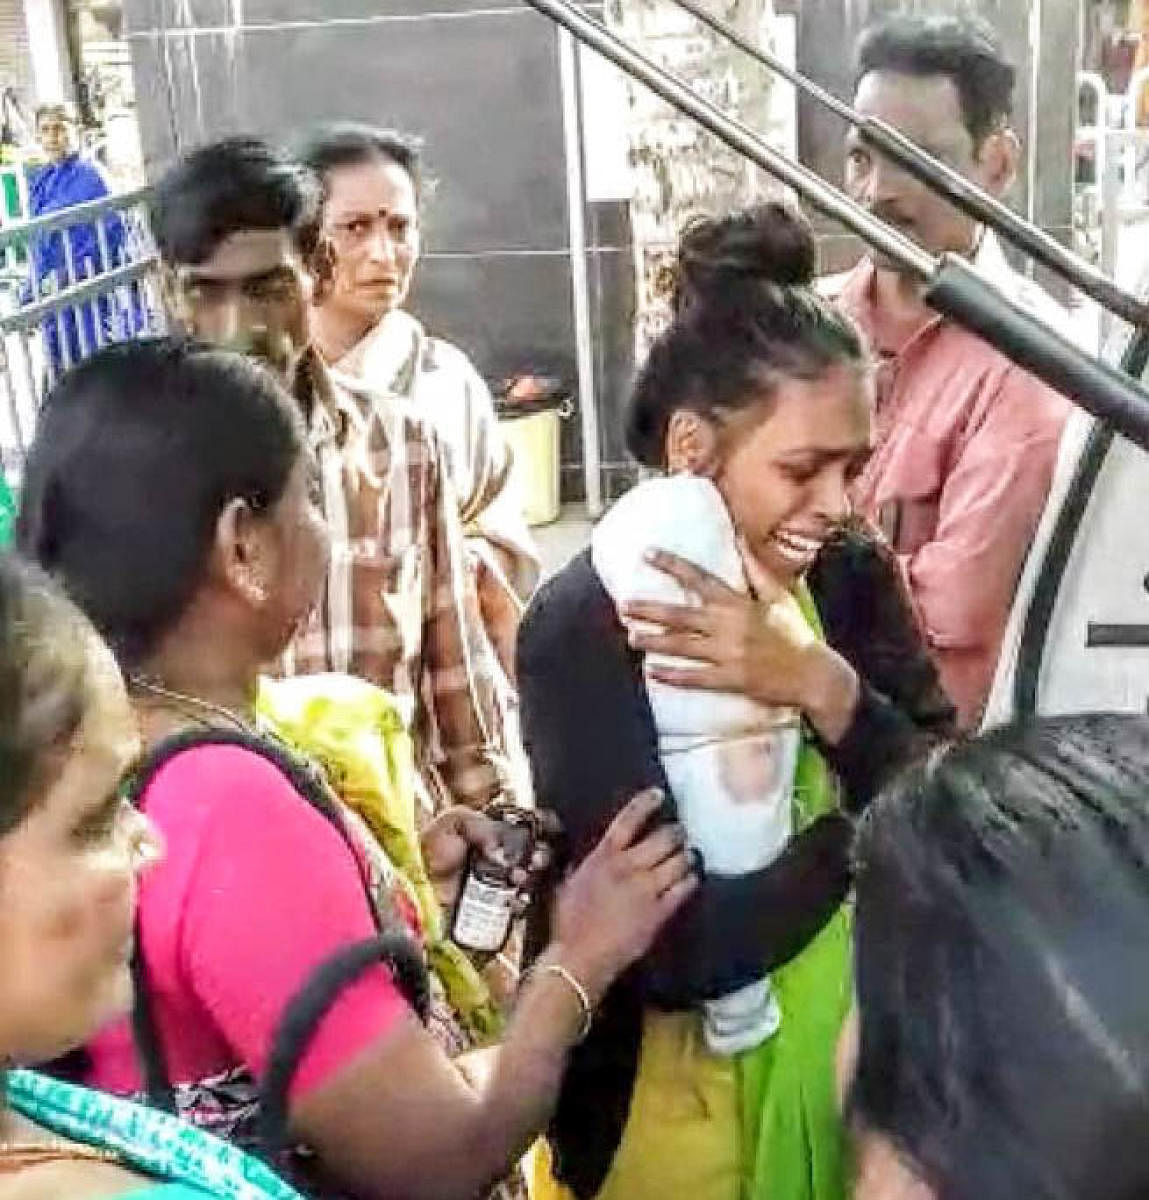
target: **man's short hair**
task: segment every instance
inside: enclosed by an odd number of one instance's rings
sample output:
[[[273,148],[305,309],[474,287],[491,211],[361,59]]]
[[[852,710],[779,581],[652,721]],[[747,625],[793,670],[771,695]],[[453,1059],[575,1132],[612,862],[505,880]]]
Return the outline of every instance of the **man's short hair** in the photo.
[[[421,196],[423,187],[422,166],[422,145],[419,139],[399,131],[353,122],[341,122],[321,125],[305,133],[293,149],[293,156],[324,180],[331,170],[378,161],[395,164],[405,171],[412,181],[417,199]]]
[[[923,77],[943,75],[951,79],[958,93],[964,123],[976,144],[1009,121],[1016,70],[1006,57],[995,31],[979,18],[899,14],[880,21],[864,30],[857,45],[855,83],[871,72],[882,71]]]
[[[285,230],[303,256],[310,257],[316,246],[320,228],[322,197],[319,182],[312,172],[257,137],[232,137],[194,150],[172,167],[155,186],[149,205],[151,226],[162,260],[170,265],[189,266],[203,263],[223,241],[239,232],[250,230]]]

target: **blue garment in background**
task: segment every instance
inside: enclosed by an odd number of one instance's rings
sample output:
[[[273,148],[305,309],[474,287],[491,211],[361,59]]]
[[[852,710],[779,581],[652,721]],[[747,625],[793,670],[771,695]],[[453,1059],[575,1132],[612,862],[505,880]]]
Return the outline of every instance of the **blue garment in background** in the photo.
[[[129,261],[125,223],[118,213],[108,213],[99,219],[104,228],[108,262],[104,258],[95,222],[72,226],[67,231],[55,230],[35,237],[30,247],[30,279],[24,291],[24,303],[49,297],[69,285],[65,239],[71,252],[75,281],[106,272]],[[138,286],[130,285],[127,304],[114,296],[104,296],[81,307],[82,338],[74,310],[65,311],[58,325],[55,319],[44,322],[43,332],[53,377],[69,363],[76,362],[102,344],[97,337],[97,318],[105,341],[121,340],[144,330],[146,322]],[[29,209],[33,219],[110,195],[109,189],[99,168],[76,153],[64,160],[32,169],[29,173]],[[66,341],[67,355],[60,339],[61,326]]]

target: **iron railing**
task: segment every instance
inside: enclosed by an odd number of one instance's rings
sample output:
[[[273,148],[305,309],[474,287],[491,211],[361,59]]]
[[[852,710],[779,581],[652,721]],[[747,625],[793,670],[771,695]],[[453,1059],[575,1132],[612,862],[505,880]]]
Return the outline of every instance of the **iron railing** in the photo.
[[[18,479],[43,395],[62,372],[107,344],[163,330],[164,318],[157,277],[158,263],[146,219],[146,187],[65,209],[0,229],[0,451],[9,482]]]

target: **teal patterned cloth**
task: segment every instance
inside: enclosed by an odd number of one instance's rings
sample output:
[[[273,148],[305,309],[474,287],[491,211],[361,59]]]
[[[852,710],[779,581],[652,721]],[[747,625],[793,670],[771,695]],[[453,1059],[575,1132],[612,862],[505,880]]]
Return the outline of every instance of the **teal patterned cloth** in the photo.
[[[157,1180],[157,1186],[134,1193],[131,1200],[302,1200],[301,1196],[260,1161],[235,1147],[166,1114],[25,1070],[12,1070],[4,1081],[7,1105],[29,1119],[59,1135],[75,1141],[116,1151],[128,1166]]]

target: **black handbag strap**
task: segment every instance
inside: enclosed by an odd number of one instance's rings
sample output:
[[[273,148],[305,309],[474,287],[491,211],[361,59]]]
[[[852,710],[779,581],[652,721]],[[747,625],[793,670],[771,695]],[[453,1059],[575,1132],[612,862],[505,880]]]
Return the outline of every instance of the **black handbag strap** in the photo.
[[[320,1024],[342,993],[372,966],[380,962],[389,966],[399,987],[409,999],[414,996],[413,1006],[424,1020],[430,1001],[427,976],[422,960],[409,937],[390,931],[379,936],[341,948],[317,967],[286,1008],[276,1029],[271,1051],[260,1089],[259,1139],[262,1152],[274,1162],[289,1150],[288,1103],[290,1088],[303,1057]]]
[[[165,1056],[154,1017],[140,944],[138,920],[136,938],[130,964],[133,992],[131,1024],[136,1053],[140,1063],[146,1101],[152,1107],[173,1115],[178,1115],[175,1093],[171,1085]]]
[[[374,963],[382,961],[391,968],[397,986],[422,1021],[427,1021],[430,999],[427,968],[413,938],[403,930],[382,928],[367,874],[339,810],[339,804],[321,772],[277,740],[238,730],[207,728],[182,731],[156,744],[125,782],[124,797],[137,808],[152,779],[166,764],[185,751],[203,746],[234,745],[260,755],[281,771],[297,792],[336,828],[357,863],[378,936],[340,949],[317,967],[288,1006],[276,1031],[269,1067],[261,1091],[261,1102],[271,1104],[271,1115],[260,1120],[280,1151],[285,1140],[287,1096],[290,1084],[316,1027],[343,990]],[[148,1105],[175,1114],[176,1099],[154,1013],[138,921],[131,967],[133,994],[132,1028]]]

